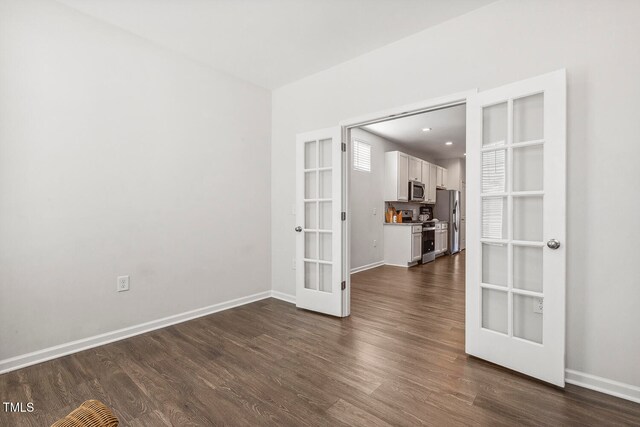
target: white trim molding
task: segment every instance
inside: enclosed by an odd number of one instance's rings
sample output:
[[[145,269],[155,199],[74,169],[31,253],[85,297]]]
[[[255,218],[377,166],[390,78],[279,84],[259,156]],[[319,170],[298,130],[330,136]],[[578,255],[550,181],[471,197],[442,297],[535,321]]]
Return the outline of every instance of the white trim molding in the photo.
[[[86,338],[62,344],[25,354],[6,359],[0,361],[0,374],[5,373],[36,364],[124,339],[169,326],[229,309],[268,298],[272,296],[272,290],[262,292],[193,310],[155,320]]]
[[[565,369],[565,382],[571,384],[586,388],[638,403],[640,403],[640,387],[616,381],[586,373],[569,369]]]
[[[363,271],[379,267],[385,265],[384,261],[381,261],[373,263],[357,267],[351,269],[350,273],[352,274]]]
[[[293,304],[296,304],[296,296],[294,295],[272,290],[271,293],[271,297],[280,300]]]

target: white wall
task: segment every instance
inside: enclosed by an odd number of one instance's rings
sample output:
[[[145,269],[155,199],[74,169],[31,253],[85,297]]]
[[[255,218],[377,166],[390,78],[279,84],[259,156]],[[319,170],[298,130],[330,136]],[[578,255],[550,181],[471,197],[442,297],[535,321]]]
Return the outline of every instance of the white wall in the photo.
[[[429,155],[421,151],[405,147],[359,128],[354,128],[351,132],[351,138],[360,140],[371,144],[371,172],[366,172],[355,170],[350,166],[351,178],[350,218],[351,222],[351,268],[353,269],[384,261],[383,227],[385,206],[383,186],[384,178],[384,153],[390,151],[400,151],[431,162]],[[378,241],[376,247],[372,246],[374,240]],[[375,207],[376,215],[372,214]]]
[[[0,13],[0,360],[21,354],[248,295],[270,290],[270,165],[269,158],[271,97],[268,91],[208,69],[121,30],[95,20],[50,0],[1,0]],[[116,275],[131,275],[131,291],[116,294]]]
[[[457,18],[335,67],[276,90],[273,94],[272,169],[272,208],[274,212],[295,202],[295,133],[337,125],[342,120],[386,109],[474,88],[486,89],[566,67],[568,74],[568,137],[567,346],[567,366],[572,369],[638,386],[640,382],[638,362],[640,355],[640,281],[637,270],[636,246],[640,240],[640,229],[633,217],[640,209],[640,200],[633,191],[640,187],[639,157],[640,111],[636,104],[640,96],[640,56],[636,53],[640,32],[640,2],[629,0],[606,1],[564,0],[503,0]],[[291,260],[295,255],[294,216],[272,215],[272,281],[274,290],[294,294],[295,290]],[[607,219],[616,224],[615,230],[602,225]]]

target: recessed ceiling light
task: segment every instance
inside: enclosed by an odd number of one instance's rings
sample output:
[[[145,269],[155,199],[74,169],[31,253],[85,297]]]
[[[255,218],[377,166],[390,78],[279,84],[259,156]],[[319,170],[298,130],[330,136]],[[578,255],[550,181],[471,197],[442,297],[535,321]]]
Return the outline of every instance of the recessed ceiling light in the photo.
[[[423,128],[422,130],[423,132],[427,132],[432,130],[432,128]]]
[[[454,143],[450,141],[449,141],[444,144],[446,145],[451,145]]]

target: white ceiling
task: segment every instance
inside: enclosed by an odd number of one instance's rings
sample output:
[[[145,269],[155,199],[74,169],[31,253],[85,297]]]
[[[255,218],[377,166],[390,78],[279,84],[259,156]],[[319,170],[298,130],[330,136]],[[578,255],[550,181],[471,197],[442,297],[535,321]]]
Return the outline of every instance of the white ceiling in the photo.
[[[361,127],[365,130],[404,146],[423,151],[434,159],[463,158],[466,148],[466,105],[457,106],[373,124]],[[423,128],[431,128],[431,131],[423,132]],[[454,143],[449,146],[445,145],[448,140]]]
[[[275,88],[328,68],[483,6],[496,0],[58,0],[63,3],[91,16],[115,25],[220,70],[266,88]]]

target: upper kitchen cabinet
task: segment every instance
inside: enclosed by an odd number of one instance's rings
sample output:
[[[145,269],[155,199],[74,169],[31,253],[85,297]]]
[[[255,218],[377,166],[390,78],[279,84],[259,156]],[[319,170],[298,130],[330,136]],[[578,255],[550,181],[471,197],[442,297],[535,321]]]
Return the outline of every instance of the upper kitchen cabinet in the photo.
[[[436,166],[437,173],[436,178],[436,187],[440,189],[444,189],[446,188],[447,176],[447,171],[444,167]]]
[[[436,199],[437,173],[438,165],[430,164],[429,182],[428,193],[427,191],[429,203],[436,203]]]
[[[409,156],[409,181],[416,181],[423,182],[422,171],[422,160],[412,156]]]
[[[384,195],[385,201],[408,201],[409,196],[408,189],[410,181],[417,181],[425,184],[425,199],[423,203],[435,204],[436,200],[436,188],[445,188],[447,170],[441,167],[398,151],[385,152],[385,168]]]
[[[436,198],[436,166],[426,161],[422,161],[422,181],[425,186],[425,203],[431,204],[435,204]]]
[[[385,152],[385,168],[384,191],[384,197],[385,201],[408,201],[409,167],[409,155],[397,151]]]

